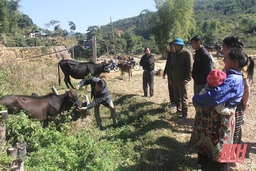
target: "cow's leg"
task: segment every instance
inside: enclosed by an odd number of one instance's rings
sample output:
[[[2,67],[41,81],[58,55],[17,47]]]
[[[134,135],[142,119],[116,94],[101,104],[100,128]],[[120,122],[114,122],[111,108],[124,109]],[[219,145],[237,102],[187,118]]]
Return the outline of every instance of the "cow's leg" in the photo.
[[[41,121],[43,129],[44,128],[45,128],[49,125],[48,120],[43,120],[45,121]]]
[[[67,87],[68,89],[69,87],[69,85],[74,89],[73,85],[71,84],[70,77],[66,75],[65,76],[64,80]]]
[[[65,82],[67,88],[69,89],[69,84],[68,86],[67,82]]]
[[[124,81],[124,73],[121,69],[121,76]]]
[[[70,80],[69,76],[65,75],[64,80],[65,83],[67,88],[69,88],[68,82],[69,84]]]
[[[74,89],[75,89],[73,85],[72,85],[70,81],[69,83],[73,90]]]
[[[132,70],[131,72],[132,68],[129,72],[129,82],[132,78]]]

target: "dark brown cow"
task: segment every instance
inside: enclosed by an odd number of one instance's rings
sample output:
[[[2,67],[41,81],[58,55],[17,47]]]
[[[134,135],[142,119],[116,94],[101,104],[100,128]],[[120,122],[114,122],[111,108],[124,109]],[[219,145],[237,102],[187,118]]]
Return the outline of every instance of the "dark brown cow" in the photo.
[[[4,96],[0,98],[0,105],[3,105],[7,107],[8,111],[8,113],[13,114],[19,113],[22,110],[26,111],[29,115],[31,117],[43,122],[43,125],[46,126],[48,125],[48,121],[55,121],[58,115],[62,113],[63,111],[67,111],[71,109],[72,106],[81,106],[81,102],[78,99],[78,97],[76,93],[71,89],[71,90],[65,92],[64,94],[58,95],[51,93],[47,95],[43,96],[38,96],[16,95],[10,95]]]
[[[132,70],[133,66],[131,62],[119,62],[121,63],[117,63],[119,64],[116,66],[120,68],[121,74],[124,80],[125,76],[125,72],[127,72],[129,76],[129,80],[131,80],[132,76]]]
[[[68,88],[69,88],[69,84],[74,90],[74,88],[70,81],[70,77],[69,76],[73,77],[75,79],[82,79],[86,76],[91,73],[92,76],[98,76],[102,73],[109,73],[110,71],[109,67],[107,66],[110,64],[101,63],[103,64],[96,64],[93,62],[79,62],[71,60],[66,60],[62,59],[58,64],[59,86],[60,84],[60,76],[59,67],[61,68],[64,74],[64,80],[67,87]]]

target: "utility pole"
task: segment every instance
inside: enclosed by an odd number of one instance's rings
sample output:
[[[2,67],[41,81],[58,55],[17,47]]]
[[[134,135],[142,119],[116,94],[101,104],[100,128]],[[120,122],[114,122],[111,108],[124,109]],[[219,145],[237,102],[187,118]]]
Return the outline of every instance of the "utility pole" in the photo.
[[[92,36],[92,46],[93,58],[93,62],[97,63],[96,62],[97,54],[97,49],[96,40],[96,36]]]
[[[112,21],[111,16],[110,17],[110,22],[112,30],[112,36],[114,49],[115,59],[116,57],[116,51],[115,44],[114,33]]]
[[[72,49],[72,56],[74,60],[74,46]]]

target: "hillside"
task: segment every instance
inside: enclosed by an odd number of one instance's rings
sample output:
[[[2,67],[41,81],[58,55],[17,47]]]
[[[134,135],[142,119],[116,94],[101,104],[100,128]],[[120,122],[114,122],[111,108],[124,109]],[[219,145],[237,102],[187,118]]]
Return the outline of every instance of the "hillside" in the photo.
[[[0,84],[0,96],[7,94],[21,94],[21,93],[30,95],[33,91],[40,95],[45,94],[45,92],[51,91],[50,87],[58,85],[58,64],[59,60],[64,59],[70,58],[70,55],[64,46],[57,46],[55,47],[44,47],[10,48],[2,47],[0,53],[0,71],[1,69],[0,79],[3,79]]]
[[[249,47],[253,46],[256,38],[251,36],[255,29],[256,31],[256,0],[199,0],[195,0],[194,11],[194,17],[197,23],[198,31],[192,34],[199,34],[206,38],[206,42],[210,42],[218,41],[222,40],[225,36],[233,34],[237,34],[246,41],[248,39]],[[147,16],[144,14],[140,14],[140,15],[130,18],[123,19],[113,22],[113,27],[117,30],[133,30],[136,35],[140,35],[146,39],[148,39],[151,33],[150,25],[147,20]],[[110,24],[101,27],[103,34],[111,32],[111,28]]]

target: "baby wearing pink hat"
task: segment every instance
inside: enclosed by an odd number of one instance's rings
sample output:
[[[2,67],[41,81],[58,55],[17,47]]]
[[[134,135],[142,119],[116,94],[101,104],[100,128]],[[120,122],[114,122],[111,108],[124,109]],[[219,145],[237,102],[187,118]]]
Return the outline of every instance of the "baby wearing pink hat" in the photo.
[[[211,70],[207,77],[207,83],[205,87],[201,90],[199,94],[201,94],[199,95],[207,93],[210,90],[218,86],[223,83],[223,82],[226,78],[226,73],[220,70]],[[220,114],[226,115],[230,115],[234,114],[235,111],[228,109],[230,108],[225,107],[225,103],[221,103],[215,107],[216,112],[218,112]]]

